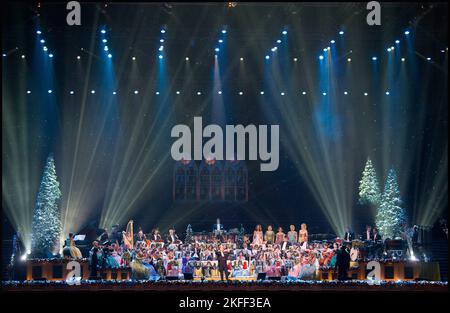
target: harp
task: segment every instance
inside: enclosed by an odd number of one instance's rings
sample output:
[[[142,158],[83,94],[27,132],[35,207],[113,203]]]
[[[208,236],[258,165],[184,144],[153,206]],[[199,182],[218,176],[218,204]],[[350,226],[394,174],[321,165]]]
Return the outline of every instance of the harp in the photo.
[[[126,230],[123,234],[123,238],[124,244],[127,248],[131,249],[134,247],[134,243],[133,225],[133,220],[130,220],[127,225]]]

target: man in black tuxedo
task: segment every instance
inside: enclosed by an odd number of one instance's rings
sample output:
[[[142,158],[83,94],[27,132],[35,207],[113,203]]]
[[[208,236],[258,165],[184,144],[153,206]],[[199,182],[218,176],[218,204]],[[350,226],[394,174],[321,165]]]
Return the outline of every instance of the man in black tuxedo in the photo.
[[[345,231],[344,237],[344,241],[349,242],[353,241],[354,239],[354,231],[353,233],[349,227],[347,227]]]
[[[111,233],[109,236],[109,240],[114,243],[116,243],[116,242],[120,245],[122,242],[122,237],[123,239],[122,233],[123,232],[119,231],[119,226],[120,225],[116,224],[111,227]]]
[[[98,269],[99,263],[98,254],[97,254],[100,248],[99,246],[99,242],[94,240],[92,249],[90,251],[90,278],[88,279],[98,279]]]
[[[366,231],[364,232],[362,240],[363,239],[365,241],[369,241],[373,239],[372,234],[372,227],[369,225],[366,226]]]
[[[218,261],[218,269],[220,274],[221,280],[223,280],[224,272],[227,281],[229,280],[228,275],[228,268],[227,264],[228,254],[225,250],[223,245],[220,245],[219,247],[219,251],[216,252],[216,257]]]
[[[283,239],[283,242],[281,244],[281,250],[285,252],[285,251],[289,250],[289,246],[291,246],[291,244],[288,240],[288,237],[285,235]]]
[[[181,243],[181,242],[178,237],[176,233],[175,234],[175,229],[171,228],[173,229],[169,229],[169,233],[167,237],[166,236],[166,240],[169,245],[172,244],[177,244]]]
[[[350,261],[351,259],[348,246],[344,244],[338,252],[337,254],[336,263],[336,267],[338,271],[338,280],[347,280],[348,278],[348,272],[350,265]]]
[[[376,227],[373,228],[372,239],[374,241],[380,241],[382,238],[380,234],[379,235],[378,231]]]

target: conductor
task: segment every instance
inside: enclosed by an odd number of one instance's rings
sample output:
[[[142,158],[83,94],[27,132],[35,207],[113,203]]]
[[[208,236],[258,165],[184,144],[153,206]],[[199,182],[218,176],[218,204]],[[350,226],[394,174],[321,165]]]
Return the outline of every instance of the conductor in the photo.
[[[216,254],[218,262],[218,269],[220,273],[221,280],[223,280],[224,272],[227,281],[229,280],[228,275],[228,268],[227,264],[228,254],[225,250],[223,245],[220,245],[219,247],[219,251],[216,252]]]

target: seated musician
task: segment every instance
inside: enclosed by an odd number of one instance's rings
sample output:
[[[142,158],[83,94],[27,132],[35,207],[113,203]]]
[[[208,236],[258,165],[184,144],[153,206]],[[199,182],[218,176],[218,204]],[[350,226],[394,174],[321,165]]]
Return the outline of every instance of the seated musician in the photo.
[[[159,231],[159,228],[155,228],[152,230],[152,234],[150,240],[153,242],[161,242],[163,241]]]
[[[166,241],[169,245],[172,244],[179,244],[183,243],[179,239],[176,233],[175,234],[175,229],[171,228],[170,230],[169,228],[169,233],[167,237],[166,236]]]
[[[142,228],[139,228],[139,230],[137,234],[135,236],[134,240],[135,244],[137,244],[141,242],[145,242],[147,238],[146,237],[146,236],[143,231]]]

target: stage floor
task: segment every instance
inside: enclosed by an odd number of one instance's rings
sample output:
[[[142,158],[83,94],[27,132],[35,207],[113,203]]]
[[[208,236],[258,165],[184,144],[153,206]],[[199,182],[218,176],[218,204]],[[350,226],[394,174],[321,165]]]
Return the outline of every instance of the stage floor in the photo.
[[[113,291],[124,292],[130,291],[151,292],[176,292],[180,291],[187,292],[200,292],[204,291],[213,292],[233,292],[237,291],[274,292],[296,291],[307,292],[395,292],[448,292],[448,282],[416,281],[382,281],[378,284],[374,284],[367,281],[308,281],[285,282],[279,281],[232,281],[228,282],[214,281],[159,281],[155,282],[151,281],[81,281],[79,285],[70,285],[63,281],[26,281],[22,282],[12,281],[2,281],[2,287],[3,291],[10,292],[56,292],[60,291],[97,292]]]

